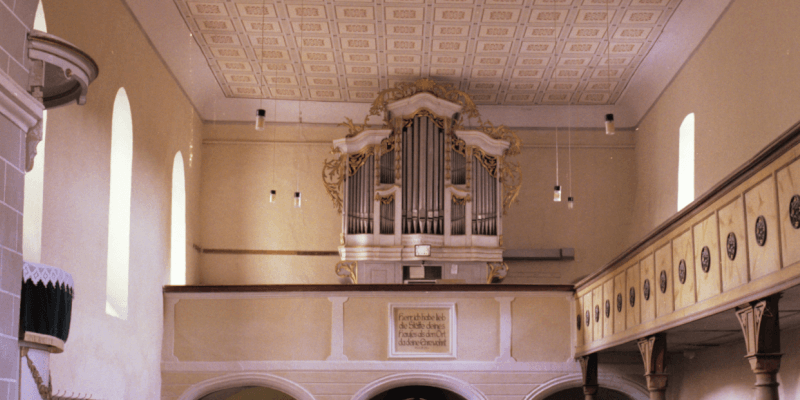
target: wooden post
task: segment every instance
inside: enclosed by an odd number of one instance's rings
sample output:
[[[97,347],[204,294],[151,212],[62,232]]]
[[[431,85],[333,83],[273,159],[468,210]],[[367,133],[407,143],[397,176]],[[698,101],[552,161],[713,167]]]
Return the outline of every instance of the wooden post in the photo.
[[[667,386],[667,380],[668,376],[665,374],[666,364],[666,333],[662,332],[645,338],[639,339],[638,344],[639,349],[642,356],[645,368],[645,376],[651,400],[666,400],[665,394]]]
[[[581,367],[583,379],[583,389],[585,397],[585,400],[595,400],[599,385],[598,382],[598,370],[597,353],[593,353],[579,358],[579,360]]]
[[[737,309],[736,314],[743,332],[747,349],[746,357],[750,363],[751,369],[756,376],[755,395],[755,400],[775,400],[779,399],[776,375],[780,368],[781,355],[780,350],[780,336],[778,306],[780,294],[776,294],[752,303],[748,306]]]

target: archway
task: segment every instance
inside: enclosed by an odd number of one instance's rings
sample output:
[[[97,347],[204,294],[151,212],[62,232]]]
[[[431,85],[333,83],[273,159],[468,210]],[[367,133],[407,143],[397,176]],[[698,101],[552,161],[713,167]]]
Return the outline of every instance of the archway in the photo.
[[[443,389],[466,400],[487,400],[486,396],[467,382],[452,377],[444,374],[420,373],[403,373],[384,377],[373,382],[364,387],[353,396],[351,400],[371,400],[385,392],[398,388],[411,387],[431,387],[437,389]]]
[[[390,389],[375,396],[373,396],[371,400],[405,400],[409,399],[418,400],[467,400],[461,396],[448,390],[429,386],[414,385],[412,386],[406,386]]]
[[[645,386],[639,383],[615,374],[604,373],[600,373],[598,379],[600,387],[613,390],[621,393],[633,400],[649,400],[650,396]],[[524,400],[542,400],[549,399],[551,395],[573,388],[582,388],[582,377],[580,373],[573,373],[556,378],[546,382],[538,387],[526,396]]]
[[[212,397],[208,399],[206,396],[230,389],[230,393],[236,394],[238,389],[267,388],[284,393],[288,396],[285,400],[315,400],[313,396],[305,389],[299,385],[287,379],[277,376],[265,373],[255,372],[246,372],[244,373],[238,373],[228,374],[203,381],[193,385],[180,396],[177,400],[219,400]],[[223,395],[229,392],[223,392],[219,395]],[[220,399],[228,400],[224,396]]]
[[[547,397],[543,400],[584,400],[585,396],[582,387],[575,387],[568,389],[562,390]],[[598,400],[632,400],[630,396],[628,396],[621,392],[611,389],[600,387],[594,397]]]
[[[292,396],[274,389],[264,387],[242,386],[243,387],[238,387],[220,390],[206,395],[198,400],[295,400]]]

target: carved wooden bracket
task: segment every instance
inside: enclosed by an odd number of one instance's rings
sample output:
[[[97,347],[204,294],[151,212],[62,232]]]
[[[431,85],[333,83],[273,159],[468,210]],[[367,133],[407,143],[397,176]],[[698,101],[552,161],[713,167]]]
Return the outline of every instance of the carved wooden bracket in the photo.
[[[743,332],[747,349],[747,355],[751,356],[759,354],[771,354],[780,352],[780,345],[778,303],[780,295],[774,295],[763,299],[749,304],[751,305],[737,309],[736,314]]]
[[[579,357],[578,360],[581,366],[583,382],[583,390],[587,399],[594,398],[597,392],[599,386],[598,381],[598,364],[597,353],[593,353],[586,356]]]
[[[777,294],[752,303],[748,306],[740,308],[735,312],[742,328],[747,349],[747,358],[751,365],[751,369],[756,376],[755,390],[757,399],[778,399],[778,384],[776,376],[780,368],[781,356],[780,347],[779,311],[778,302],[781,294]]]
[[[651,398],[661,398],[666,389],[668,378],[666,374],[666,333],[663,332],[647,337],[638,340],[638,347],[643,358],[647,387],[651,394]]]

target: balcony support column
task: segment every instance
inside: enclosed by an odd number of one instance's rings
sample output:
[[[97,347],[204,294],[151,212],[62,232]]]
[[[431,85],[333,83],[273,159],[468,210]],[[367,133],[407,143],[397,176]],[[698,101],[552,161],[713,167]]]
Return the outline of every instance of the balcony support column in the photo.
[[[598,370],[597,353],[593,353],[588,355],[580,357],[578,360],[581,366],[583,381],[583,391],[585,396],[585,400],[595,400],[599,385],[598,382]]]
[[[778,305],[780,293],[748,304],[750,305],[736,309],[736,316],[742,328],[747,349],[746,357],[750,363],[751,369],[756,376],[755,395],[755,400],[779,400],[778,389],[779,384],[776,377],[780,367],[781,356],[780,349],[780,337]]]
[[[666,372],[666,333],[661,332],[638,340],[638,346],[644,362],[645,370],[645,376],[651,400],[666,400],[665,395],[668,381]]]

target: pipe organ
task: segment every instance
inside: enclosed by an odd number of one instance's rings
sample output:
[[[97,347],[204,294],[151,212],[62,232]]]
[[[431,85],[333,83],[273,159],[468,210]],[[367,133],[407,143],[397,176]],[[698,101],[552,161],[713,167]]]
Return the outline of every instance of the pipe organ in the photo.
[[[337,273],[356,283],[429,283],[442,280],[470,283],[491,282],[503,278],[506,268],[502,260],[502,214],[516,198],[520,187],[520,169],[509,158],[519,153],[519,139],[509,128],[482,122],[473,102],[466,93],[424,78],[412,84],[404,83],[380,93],[363,125],[355,125],[348,118],[349,135],[333,142],[334,159],[325,161],[323,180],[336,208],[342,215],[342,235],[339,249],[342,261],[336,266]],[[367,127],[369,116],[383,113],[384,126],[378,129]],[[464,129],[463,117],[478,119],[479,129]]]

